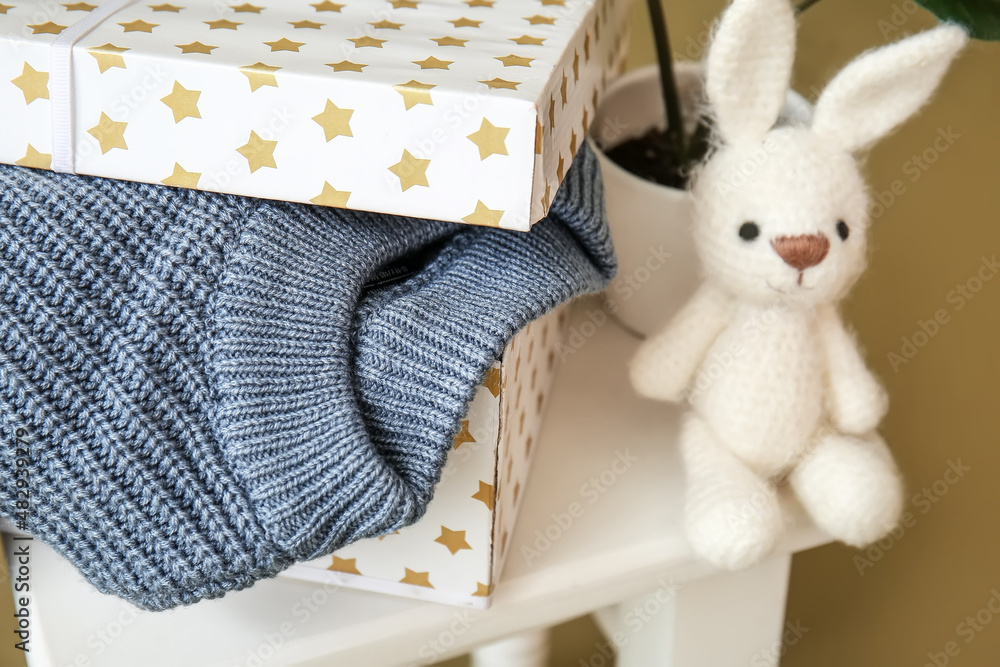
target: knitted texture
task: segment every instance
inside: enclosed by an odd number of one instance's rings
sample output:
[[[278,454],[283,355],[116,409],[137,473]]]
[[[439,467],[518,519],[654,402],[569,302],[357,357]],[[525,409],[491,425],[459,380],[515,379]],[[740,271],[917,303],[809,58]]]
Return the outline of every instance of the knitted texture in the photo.
[[[156,610],[218,596],[359,539],[389,533],[420,518],[432,496],[454,436],[476,388],[516,330],[574,295],[603,288],[615,269],[603,208],[603,195],[596,159],[584,144],[554,201],[549,216],[526,233],[264,201],[0,166],[0,453],[2,514],[16,521],[17,440],[30,450],[27,469],[31,499],[27,530],[62,552],[99,589]],[[423,250],[414,273],[387,285],[368,284],[380,270]]]
[[[853,153],[894,129],[927,101],[968,37],[962,29],[948,24],[863,55],[842,70],[819,97],[811,124],[775,126],[789,87],[794,51],[794,10],[789,0],[735,0],[724,14],[707,56],[705,85],[721,143],[697,173],[692,192],[695,204],[694,240],[705,274],[704,285],[664,330],[644,343],[631,363],[631,380],[639,394],[661,400],[691,402],[680,433],[680,447],[687,470],[686,531],[696,551],[719,567],[740,568],[758,561],[773,547],[783,529],[776,484],[785,478],[817,525],[834,537],[858,547],[876,540],[893,528],[902,509],[902,484],[888,448],[875,432],[889,405],[835,307],[865,269],[869,197]]]

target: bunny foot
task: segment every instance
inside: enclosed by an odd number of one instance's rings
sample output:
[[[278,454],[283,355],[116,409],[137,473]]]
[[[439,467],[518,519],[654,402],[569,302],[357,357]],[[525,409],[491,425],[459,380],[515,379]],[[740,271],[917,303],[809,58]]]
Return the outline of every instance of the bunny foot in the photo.
[[[687,536],[696,552],[715,566],[732,570],[744,568],[757,562],[771,550],[782,529],[782,519],[773,484],[763,481],[729,450],[721,444],[706,423],[694,414],[688,414],[682,427],[680,442],[688,474],[685,514]]]
[[[886,534],[898,523],[903,507],[903,489],[900,477],[887,446],[877,434],[873,433],[862,438],[837,434],[829,436],[822,440],[791,473],[789,482],[808,512],[819,527],[832,536],[852,546],[861,547],[870,544]]]

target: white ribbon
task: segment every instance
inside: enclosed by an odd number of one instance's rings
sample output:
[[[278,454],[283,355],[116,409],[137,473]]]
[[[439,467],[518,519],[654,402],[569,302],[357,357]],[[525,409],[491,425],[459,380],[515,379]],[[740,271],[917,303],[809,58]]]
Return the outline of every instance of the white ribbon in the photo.
[[[51,165],[52,170],[61,173],[75,173],[74,123],[73,56],[73,47],[81,39],[111,16],[136,0],[110,0],[89,13],[86,17],[63,30],[51,44],[51,60],[49,76],[49,86],[51,117],[52,158]]]

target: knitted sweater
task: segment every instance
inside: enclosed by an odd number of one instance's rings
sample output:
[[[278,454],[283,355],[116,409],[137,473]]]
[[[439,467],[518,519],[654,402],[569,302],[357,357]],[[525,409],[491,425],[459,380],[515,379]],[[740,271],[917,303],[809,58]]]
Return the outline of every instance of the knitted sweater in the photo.
[[[597,160],[584,144],[553,203],[549,217],[525,233],[290,204],[0,166],[0,513],[62,552],[98,588],[155,611],[218,596],[278,573],[296,561],[323,556],[355,540],[391,532],[421,518],[439,480],[448,450],[475,389],[516,330],[574,295],[603,288],[614,271]],[[378,271],[422,250],[413,272],[387,284],[371,284]],[[18,481],[30,495],[30,508],[18,507]]]

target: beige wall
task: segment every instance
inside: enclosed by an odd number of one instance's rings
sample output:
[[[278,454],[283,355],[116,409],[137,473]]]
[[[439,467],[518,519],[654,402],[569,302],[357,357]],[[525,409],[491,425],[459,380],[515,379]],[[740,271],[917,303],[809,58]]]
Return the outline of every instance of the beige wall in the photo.
[[[854,557],[866,554],[840,546],[823,547],[795,557],[786,619],[809,629],[787,652],[782,664],[791,667],[925,665],[928,652],[941,652],[951,640],[959,651],[949,664],[961,666],[1000,665],[1000,616],[979,631],[963,620],[983,609],[1000,580],[1000,275],[961,307],[948,293],[977,274],[983,258],[1000,252],[1000,44],[976,42],[957,62],[934,101],[922,114],[875,148],[866,165],[874,191],[888,191],[897,179],[899,195],[872,227],[872,265],[845,305],[848,319],[854,323],[871,365],[888,387],[893,403],[882,431],[904,470],[911,496],[942,479],[950,461],[972,468],[952,486],[940,481],[936,489],[947,492],[936,502],[911,500],[912,525],[860,574]],[[935,24],[932,15],[903,0],[824,0],[802,15],[794,87],[811,97],[846,62],[861,51]],[[722,0],[664,0],[675,54],[699,57],[698,41],[707,38],[706,28],[726,3]],[[949,319],[911,361],[894,370],[887,357],[942,308]],[[643,1],[638,0],[632,32],[632,66],[653,62],[653,53]],[[946,151],[933,155],[935,138],[949,127],[958,137]],[[922,172],[910,159],[926,150],[934,163]],[[889,32],[895,19],[902,29]]]

